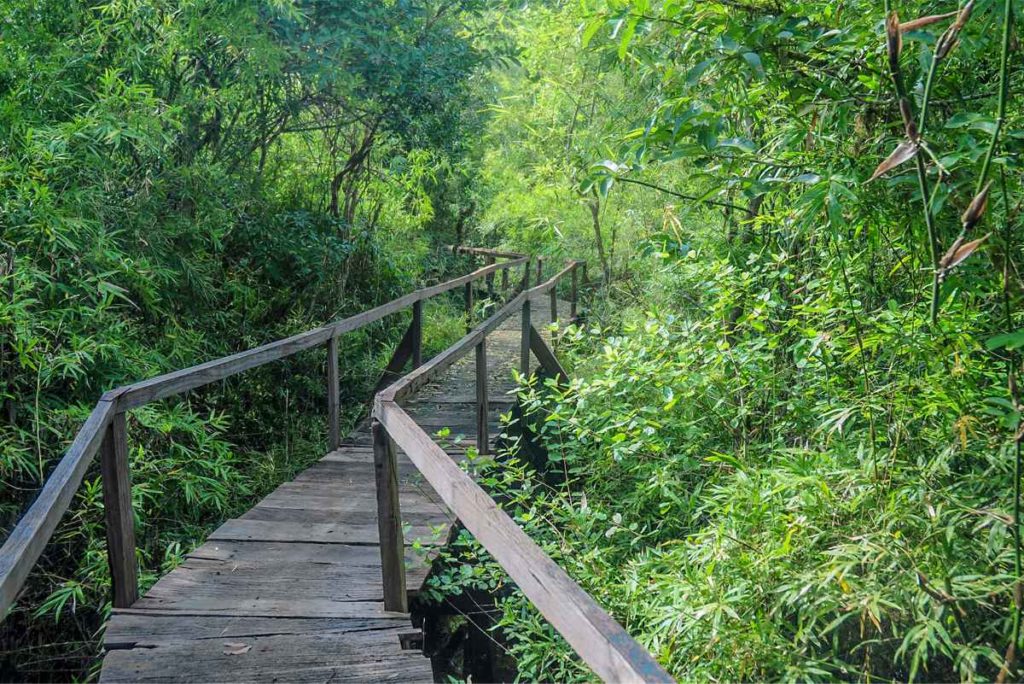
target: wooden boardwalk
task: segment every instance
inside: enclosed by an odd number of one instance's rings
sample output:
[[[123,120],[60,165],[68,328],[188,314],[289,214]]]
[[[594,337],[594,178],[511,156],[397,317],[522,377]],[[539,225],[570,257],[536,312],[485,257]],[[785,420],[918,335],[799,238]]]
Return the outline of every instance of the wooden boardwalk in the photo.
[[[432,681],[431,664],[418,648],[421,638],[407,614],[384,611],[372,441],[368,423],[364,423],[335,450],[290,482],[282,485],[240,518],[227,521],[179,567],[161,579],[129,608],[115,610],[106,632],[101,681],[274,681],[291,682]],[[476,408],[474,360],[468,357],[403,403],[408,414],[430,435],[449,427],[448,453],[458,460],[464,447],[475,444]],[[408,548],[414,539],[431,546],[446,538],[453,516],[406,456],[398,451],[399,492],[407,546],[407,580],[410,594],[415,594],[427,576],[428,562]],[[515,315],[487,338],[491,436],[499,435],[498,416],[510,408],[511,370],[519,365],[521,320]],[[546,330],[549,319],[547,296],[538,294],[533,305],[534,326]],[[467,437],[455,449],[449,440],[459,434]],[[569,306],[560,302],[560,316],[565,319]]]

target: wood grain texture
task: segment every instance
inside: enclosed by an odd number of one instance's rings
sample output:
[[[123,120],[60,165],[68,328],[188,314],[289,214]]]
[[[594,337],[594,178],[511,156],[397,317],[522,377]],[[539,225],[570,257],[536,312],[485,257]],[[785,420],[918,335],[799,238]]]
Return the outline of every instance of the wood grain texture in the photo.
[[[327,351],[327,387],[328,425],[328,445],[331,450],[337,449],[340,443],[340,410],[339,349],[338,337],[332,336],[326,345]]]
[[[138,570],[135,553],[136,549],[132,501],[131,478],[129,466],[125,413],[119,412],[114,415],[107,429],[100,451],[101,470],[108,562],[111,574],[114,608],[129,608],[138,599]]]
[[[71,502],[89,465],[97,452],[115,411],[116,395],[106,395],[95,407],[61,460],[50,474],[38,496],[12,531],[0,549],[0,618],[7,612]]]
[[[491,402],[515,390],[511,372],[518,362],[523,327],[517,314],[525,301],[546,303],[556,278],[520,294],[456,345],[399,382],[419,374],[406,398],[409,415],[395,403],[377,401],[378,409],[399,411],[404,418],[389,415],[376,431],[370,422],[362,424],[323,459],[264,498],[240,518],[228,521],[130,608],[116,610],[106,632],[107,652],[100,681],[429,681],[432,677],[429,661],[419,653],[401,650],[402,638],[415,631],[406,614],[391,611],[384,578],[400,569],[413,595],[425,579],[432,545],[443,539],[459,513],[468,526],[602,678],[629,681],[637,679],[636,644],[509,520],[457,464],[473,446],[482,420],[489,435],[499,427]],[[533,306],[533,319],[542,343],[547,335],[548,306]],[[397,531],[398,537],[386,571],[379,540]],[[384,431],[395,425],[405,434],[397,450]],[[375,482],[384,478],[385,505],[377,498]],[[644,679],[664,680],[661,670],[648,670]],[[457,440],[454,431],[464,431],[470,438]],[[446,436],[437,433],[441,427],[453,428]]]
[[[519,372],[524,377],[530,377],[531,330],[533,330],[532,321],[531,303],[528,298],[524,298],[522,305],[521,316],[521,334]]]
[[[5,615],[69,505],[103,438],[112,415],[118,411],[125,411],[226,378],[249,369],[272,362],[336,339],[340,335],[357,329],[443,293],[529,262],[527,257],[509,254],[511,260],[493,264],[456,279],[421,289],[352,317],[239,353],[128,385],[106,393],[97,404],[62,459],[47,479],[41,492],[0,548],[0,617]],[[329,405],[329,442],[335,448],[333,421],[336,409]],[[329,376],[328,391],[335,395]]]
[[[490,441],[488,391],[487,343],[486,338],[478,343],[475,348],[476,410],[476,434],[479,453],[485,455],[490,453]]]
[[[383,587],[384,603],[387,610],[402,612],[408,611],[404,557],[405,541],[403,535],[395,449],[391,439],[379,421],[373,420],[372,427],[377,509],[378,535],[381,558],[381,572]]]
[[[652,656],[639,645],[518,527],[476,483],[463,471],[394,402],[377,402],[374,414],[393,438],[422,472],[452,511],[517,584],[523,592],[599,677],[609,682],[664,682],[672,680]]]

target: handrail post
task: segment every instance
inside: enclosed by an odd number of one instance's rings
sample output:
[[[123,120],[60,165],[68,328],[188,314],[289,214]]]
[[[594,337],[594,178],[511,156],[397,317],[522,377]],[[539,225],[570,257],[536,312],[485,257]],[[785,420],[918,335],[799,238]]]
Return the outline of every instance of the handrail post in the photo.
[[[338,449],[340,445],[340,408],[339,399],[340,391],[339,368],[339,338],[333,335],[328,341],[326,346],[327,356],[327,390],[329,450],[333,451]]]
[[[482,455],[489,455],[489,427],[488,376],[486,346],[486,336],[476,346],[475,352],[476,360],[477,445],[478,453]]]
[[[530,371],[530,330],[532,325],[531,320],[531,300],[527,297],[523,300],[521,317],[522,329],[521,343],[520,370],[524,378],[528,378]]]
[[[408,613],[404,556],[404,539],[402,530],[395,445],[382,424],[374,418],[371,427],[374,458],[380,550],[383,588],[384,611]]]
[[[422,364],[422,300],[417,300],[412,307],[412,320],[411,324],[413,329],[412,336],[412,365],[413,369],[419,368]]]
[[[538,256],[537,260],[536,281],[538,285],[541,283],[543,275],[543,258]]]
[[[570,310],[570,320],[574,322],[577,317],[578,287],[578,272],[579,262],[574,262],[573,268],[571,274],[571,287]]]
[[[531,267],[532,267],[530,258],[526,258],[528,259],[524,263],[524,272],[522,284],[522,290],[525,291],[530,288],[530,279]]]
[[[472,282],[466,283],[464,297],[465,301],[466,319],[466,330],[467,334],[472,328],[473,320],[473,309],[474,305],[473,296]]]
[[[119,411],[114,414],[104,436],[101,446],[101,470],[108,558],[112,583],[114,608],[129,608],[138,598],[138,572],[135,554],[135,538],[125,413]]]
[[[486,280],[488,300],[494,300],[495,296],[494,283],[494,273],[492,272],[486,275]],[[495,264],[496,260],[494,256],[488,256],[486,260],[487,267]]]
[[[509,282],[509,277],[508,275],[509,269],[504,267],[501,271],[501,291],[503,295],[507,291]]]
[[[557,325],[558,321],[557,298],[557,283],[549,289],[550,311],[550,320],[553,325]]]

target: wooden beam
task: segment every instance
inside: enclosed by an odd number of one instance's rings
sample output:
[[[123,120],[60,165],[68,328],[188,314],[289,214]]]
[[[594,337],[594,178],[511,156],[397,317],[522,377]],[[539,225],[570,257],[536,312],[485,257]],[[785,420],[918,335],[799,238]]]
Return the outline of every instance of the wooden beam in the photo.
[[[507,252],[486,248],[459,246],[454,246],[455,253],[459,253],[481,255],[510,259],[516,259],[524,257],[526,255],[512,252]]]
[[[414,357],[417,338],[422,328],[418,329],[418,323],[415,316],[406,330],[375,388],[374,394],[378,393],[392,383],[398,378],[410,359]]]
[[[494,287],[494,274],[492,273],[485,277],[488,299],[493,300],[495,292]],[[487,256],[487,264],[492,266],[495,262],[495,257],[491,256]]]
[[[545,342],[543,338],[534,327],[530,324],[528,333],[529,339],[529,349],[532,350],[542,367],[551,374],[557,377],[560,382],[568,383],[569,377],[552,350]]]
[[[411,371],[377,395],[378,400],[394,401],[407,396],[423,385],[430,381],[471,351],[478,342],[489,334],[514,313],[525,297],[525,293],[520,293],[490,317],[449,348],[439,354],[419,368]]]
[[[468,282],[465,286],[464,298],[465,304],[465,312],[466,318],[465,327],[467,333],[473,328],[473,318],[474,300],[472,284]]]
[[[539,284],[542,279],[543,275],[543,258],[539,257],[537,259],[537,264],[536,279]]]
[[[550,320],[551,323],[557,325],[558,323],[557,294],[557,289],[553,287],[549,290]]]
[[[570,309],[570,320],[575,321],[577,317],[578,303],[578,262],[574,262],[574,267],[571,274],[571,286]]]
[[[125,412],[117,412],[113,416],[101,445],[100,455],[108,560],[112,579],[113,601],[114,608],[130,608],[138,598],[138,569],[135,554],[136,546],[135,541],[130,470],[127,441]]]
[[[378,394],[378,400],[395,401],[407,396],[434,378],[472,350],[474,346],[513,314],[531,296],[536,296],[546,293],[573,269],[571,264],[541,284],[518,295],[507,303],[493,315],[471,331],[458,342],[421,367],[409,373]]]
[[[54,531],[59,521],[68,508],[88,467],[97,451],[115,412],[116,393],[108,393],[95,407],[63,457],[48,477],[40,493],[0,548],[0,618],[5,616]]]
[[[531,303],[528,297],[523,299],[521,314],[521,327],[520,362],[519,369],[523,377],[529,377],[530,373],[530,331],[532,330],[531,315]]]
[[[375,419],[371,426],[373,443],[379,535],[385,610],[404,613],[408,611],[404,558],[404,543],[401,521],[398,478],[394,443],[382,423]]]
[[[412,313],[412,320],[410,327],[412,334],[412,368],[419,368],[422,364],[422,315],[423,301],[418,301],[413,304]],[[507,270],[503,270],[502,273],[507,275]]]
[[[476,379],[476,431],[478,452],[483,455],[489,454],[489,444],[490,440],[488,423],[489,417],[488,390],[488,375],[486,345],[486,337],[478,342],[475,349],[476,363],[475,371]]]
[[[326,366],[328,419],[329,450],[334,451],[339,447],[341,439],[340,430],[340,394],[338,337],[332,335],[326,346],[327,362]]]
[[[509,516],[394,402],[378,402],[373,413],[451,510],[508,574],[523,593],[566,640],[596,675],[608,682],[669,682],[673,681],[652,656],[644,649],[519,528]]]

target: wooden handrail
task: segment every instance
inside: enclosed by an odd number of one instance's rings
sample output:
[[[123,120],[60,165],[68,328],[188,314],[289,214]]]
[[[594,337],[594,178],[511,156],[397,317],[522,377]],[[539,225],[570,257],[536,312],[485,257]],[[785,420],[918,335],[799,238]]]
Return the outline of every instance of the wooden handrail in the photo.
[[[394,443],[401,448],[450,509],[499,564],[547,620],[555,627],[596,675],[609,682],[673,682],[659,663],[556,564],[439,445],[396,402],[435,377],[471,351],[476,350],[476,388],[477,446],[481,453],[488,453],[486,337],[521,306],[524,312],[522,325],[526,365],[531,348],[545,368],[564,381],[567,375],[532,324],[529,317],[531,297],[548,293],[554,303],[555,287],[569,273],[573,276],[572,309],[576,312],[576,271],[580,262],[573,262],[543,283],[518,295],[447,350],[378,394],[374,404],[374,448],[383,579],[386,610],[405,610],[404,540],[400,528],[401,512],[394,474],[397,469]],[[552,319],[557,320],[557,312],[552,304]]]
[[[45,483],[40,493],[0,548],[0,621],[4,618],[72,500],[90,464],[102,445],[109,456],[103,479],[109,552],[115,607],[129,607],[137,597],[135,551],[125,513],[131,511],[130,476],[123,447],[123,430],[108,430],[118,416],[128,410],[214,382],[327,343],[329,353],[337,354],[336,338],[443,293],[465,286],[499,271],[530,263],[528,256],[516,255],[508,261],[492,264],[455,279],[421,289],[359,314],[294,336],[189,368],[168,373],[112,390],[104,394]],[[338,413],[336,401],[329,401],[330,441],[336,440]],[[337,367],[328,360],[329,397],[337,381]],[[121,535],[111,544],[109,534]]]
[[[512,259],[517,259],[525,255],[511,252],[507,252],[486,248],[463,246],[453,246],[453,251],[457,254],[459,253],[473,255],[479,255],[499,258]]]

